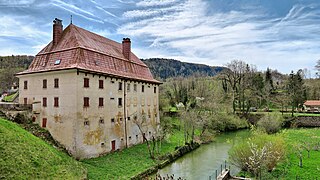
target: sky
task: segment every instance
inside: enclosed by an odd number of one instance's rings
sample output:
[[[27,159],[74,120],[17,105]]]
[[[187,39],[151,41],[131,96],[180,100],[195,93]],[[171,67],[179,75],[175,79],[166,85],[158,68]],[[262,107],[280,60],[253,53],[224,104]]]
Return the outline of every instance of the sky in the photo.
[[[55,17],[63,20],[64,28],[70,24],[70,15],[72,15],[73,24],[121,43],[123,37],[131,38],[133,52],[140,58],[151,58],[155,57],[176,59],[185,62],[200,63],[215,66],[225,65],[233,60],[242,60],[249,64],[256,65],[258,69],[264,71],[268,67],[284,73],[306,68],[314,74],[314,67],[320,58],[320,0],[314,0],[0,0],[0,55],[35,55],[52,40],[52,22]]]

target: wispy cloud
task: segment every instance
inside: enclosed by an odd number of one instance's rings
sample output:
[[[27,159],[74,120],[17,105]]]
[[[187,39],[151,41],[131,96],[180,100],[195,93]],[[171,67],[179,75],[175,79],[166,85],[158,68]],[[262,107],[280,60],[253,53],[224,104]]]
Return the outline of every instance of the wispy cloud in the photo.
[[[179,1],[180,0],[161,0],[157,1],[153,0],[143,0],[139,2],[135,5],[142,7],[160,6],[169,5]]]
[[[157,51],[168,57],[174,58],[178,57],[182,60],[191,62],[198,61],[208,64],[217,65],[236,59],[241,59],[246,61],[251,64],[259,64],[261,68],[272,67],[277,68],[283,71],[289,71],[285,64],[290,65],[292,69],[305,66],[311,67],[320,56],[320,49],[317,44],[319,37],[316,32],[318,30],[317,26],[320,21],[320,7],[314,4],[310,5],[294,5],[288,13],[283,17],[268,17],[258,8],[254,11],[250,12],[234,10],[209,13],[209,6],[207,2],[199,0],[189,0],[182,2],[178,2],[168,1],[162,4],[170,4],[170,8],[176,11],[168,12],[159,16],[159,8],[156,7],[152,8],[132,10],[124,13],[124,17],[130,18],[143,16],[143,19],[137,19],[133,22],[128,23],[118,29],[119,33],[142,39],[152,50],[152,54],[157,55]],[[144,0],[136,4],[139,8],[142,4],[149,7]],[[138,55],[144,56],[144,52]]]

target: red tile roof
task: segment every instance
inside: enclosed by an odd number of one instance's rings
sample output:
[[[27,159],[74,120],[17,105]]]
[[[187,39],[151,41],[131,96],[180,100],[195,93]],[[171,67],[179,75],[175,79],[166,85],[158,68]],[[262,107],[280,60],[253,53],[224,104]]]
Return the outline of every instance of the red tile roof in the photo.
[[[320,106],[320,101],[318,100],[307,100],[304,104],[304,105],[309,106]]]
[[[61,38],[58,43],[54,46],[52,41],[43,49],[38,53],[27,70],[17,74],[18,75],[56,70],[70,69],[74,68],[106,74],[113,76],[122,77],[139,80],[156,83],[161,83],[154,79],[148,67],[135,55],[131,51],[130,60],[125,58],[122,53],[122,44],[111,40],[71,24],[66,28],[64,29]],[[55,60],[61,60],[60,65],[55,65]]]

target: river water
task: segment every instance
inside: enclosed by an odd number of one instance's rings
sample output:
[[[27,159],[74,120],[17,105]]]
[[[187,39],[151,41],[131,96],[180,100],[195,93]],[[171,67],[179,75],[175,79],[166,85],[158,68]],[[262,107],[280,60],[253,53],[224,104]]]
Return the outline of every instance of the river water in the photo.
[[[249,130],[239,130],[241,131],[230,132],[224,133],[216,136],[214,142],[208,144],[202,145],[197,149],[187,154],[157,172],[162,176],[170,175],[174,174],[175,177],[181,177],[185,179],[196,180],[209,179],[209,176],[215,177],[215,172],[217,169],[219,174],[221,167],[221,163],[224,167],[225,160],[228,160],[228,152],[231,147],[238,142],[251,136]],[[235,166],[230,166],[232,176],[240,171]]]

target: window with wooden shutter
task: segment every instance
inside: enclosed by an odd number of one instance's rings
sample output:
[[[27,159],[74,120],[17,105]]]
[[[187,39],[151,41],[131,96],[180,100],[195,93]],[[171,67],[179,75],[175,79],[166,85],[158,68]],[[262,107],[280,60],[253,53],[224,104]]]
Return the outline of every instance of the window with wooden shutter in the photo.
[[[89,97],[84,97],[84,102],[83,106],[85,107],[89,107]]]

